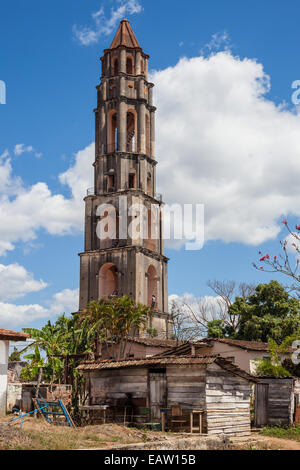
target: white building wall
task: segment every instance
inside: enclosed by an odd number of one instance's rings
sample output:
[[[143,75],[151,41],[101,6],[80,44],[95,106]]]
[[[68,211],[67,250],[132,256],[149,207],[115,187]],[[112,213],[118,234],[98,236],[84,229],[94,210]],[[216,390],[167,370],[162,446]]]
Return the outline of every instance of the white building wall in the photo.
[[[6,414],[6,406],[7,386],[7,375],[8,363],[9,345],[9,341],[6,341],[0,340],[0,416],[2,416]]]

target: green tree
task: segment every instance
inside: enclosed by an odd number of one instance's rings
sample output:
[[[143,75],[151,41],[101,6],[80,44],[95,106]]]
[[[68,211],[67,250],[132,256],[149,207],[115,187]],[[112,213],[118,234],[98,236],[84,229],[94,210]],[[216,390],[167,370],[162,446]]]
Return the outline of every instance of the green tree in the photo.
[[[24,357],[30,360],[30,362],[23,372],[23,379],[28,381],[37,380],[40,368],[43,367],[43,376],[44,380],[54,383],[68,383],[72,385],[73,395],[73,405],[77,405],[77,399],[81,391],[83,380],[81,374],[77,371],[77,367],[81,362],[83,354],[88,354],[92,352],[93,335],[90,335],[86,325],[79,325],[79,313],[69,318],[64,315],[60,316],[54,324],[49,321],[43,328],[39,329],[28,328],[23,330],[30,335],[33,342],[26,347],[22,352],[33,349],[34,353]]]
[[[223,320],[213,320],[209,322],[208,321],[207,330],[207,337],[210,338],[225,338],[226,336],[226,331],[225,326]]]
[[[42,357],[39,349],[37,344],[35,345],[33,353],[25,356],[24,358],[30,360],[30,363],[21,370],[21,376],[22,380],[30,382],[33,381],[37,381],[41,368],[43,368],[44,375],[51,375],[52,371],[51,367],[50,367]]]
[[[21,361],[21,355],[17,348],[15,346],[14,349],[12,353],[10,355],[8,359],[9,362],[16,362]]]
[[[151,314],[151,310],[149,307],[136,303],[128,296],[109,298],[91,302],[82,313],[79,321],[81,325],[87,325],[89,330],[89,334],[95,338],[95,351],[98,353],[99,342],[105,343],[107,347],[111,347],[114,356],[114,346],[117,345],[119,358],[123,357],[128,341],[130,335],[141,329],[145,329],[147,325],[148,319]]]
[[[280,377],[291,376],[291,372],[287,369],[283,361],[282,362],[282,357],[284,354],[288,354],[289,350],[294,338],[292,337],[286,337],[280,345],[279,345],[272,339],[269,340],[269,346],[268,350],[270,354],[270,359],[256,359],[256,369],[255,373],[259,376],[275,376]]]
[[[276,281],[272,281],[267,284],[260,284],[255,288],[255,292],[246,299],[238,296],[230,308],[230,314],[235,314],[240,316],[239,330],[234,337],[243,340],[268,342],[269,339],[273,339],[279,344],[283,342],[286,337],[294,336],[299,338],[300,332],[300,305],[298,300],[290,297],[288,293],[281,284]]]
[[[49,320],[46,325],[42,329],[28,328],[24,328],[23,331],[28,334],[29,334],[33,342],[26,347],[22,352],[23,353],[28,350],[32,349],[37,350],[42,358],[42,353],[44,353],[48,361],[48,371],[51,371],[51,377],[46,377],[50,379],[51,383],[55,383],[56,377],[60,377],[63,367],[61,361],[55,355],[61,354],[62,346],[65,342],[64,333],[56,324],[52,325],[52,324]]]
[[[294,364],[291,358],[290,357],[283,360],[282,365],[289,373],[290,376],[298,377],[299,379],[300,375],[300,364]]]

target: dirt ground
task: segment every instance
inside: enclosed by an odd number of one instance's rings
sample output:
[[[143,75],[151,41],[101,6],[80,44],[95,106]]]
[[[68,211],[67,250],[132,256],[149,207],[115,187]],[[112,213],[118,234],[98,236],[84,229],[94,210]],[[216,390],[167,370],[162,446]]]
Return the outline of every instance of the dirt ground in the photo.
[[[72,429],[67,427],[53,426],[46,423],[44,419],[34,419],[30,417],[26,418],[25,422],[21,428],[19,424],[11,424],[11,418],[8,417],[0,420],[0,450],[61,450],[86,449],[107,449],[116,444],[128,444],[159,441],[167,439],[173,436],[157,432],[134,429],[112,424],[101,425]],[[251,437],[245,438],[231,438],[232,450],[300,450],[300,442],[294,440],[277,438],[261,435],[258,433],[252,433]]]
[[[0,450],[40,450],[44,449],[51,450],[68,450],[84,448],[107,448],[115,444],[127,444],[162,440],[162,434],[158,432],[140,430],[132,428],[127,428],[124,432],[124,427],[113,424],[99,425],[73,429],[65,426],[54,426],[49,424],[42,418],[35,419],[31,417],[26,417],[22,429],[18,423],[11,423],[11,418],[0,419]]]
[[[250,438],[231,438],[233,450],[300,450],[300,442],[295,440],[278,438],[267,436],[262,435],[257,433],[253,433]]]

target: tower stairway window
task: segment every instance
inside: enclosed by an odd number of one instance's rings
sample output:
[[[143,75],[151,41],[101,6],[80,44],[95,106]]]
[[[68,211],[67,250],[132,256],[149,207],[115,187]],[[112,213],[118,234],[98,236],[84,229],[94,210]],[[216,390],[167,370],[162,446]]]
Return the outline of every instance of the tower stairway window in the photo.
[[[135,189],[136,187],[136,177],[135,173],[130,173],[129,176],[129,189]]]
[[[135,152],[136,143],[135,138],[135,118],[134,113],[131,112],[127,113],[127,152]]]
[[[152,181],[151,174],[148,173],[147,180],[147,194],[151,196],[152,194]]]
[[[151,264],[150,266],[147,273],[147,278],[148,280],[147,285],[148,289],[147,295],[148,293],[148,298],[147,300],[148,306],[152,307],[155,310],[157,310],[157,274],[156,269]]]
[[[127,74],[132,75],[133,73],[133,62],[131,57],[128,57],[127,59],[126,66],[126,70]]]
[[[112,111],[110,115],[109,121],[108,132],[108,152],[111,153],[116,151],[118,147],[118,128],[117,117],[117,113],[116,111]]]
[[[146,128],[146,153],[149,157],[150,155],[150,120],[148,115],[147,114],[145,118]]]
[[[116,76],[119,74],[119,63],[117,57],[114,61],[113,66],[113,75]]]
[[[115,187],[115,176],[113,175],[109,175],[108,178],[108,182],[107,189],[108,191],[114,189]]]

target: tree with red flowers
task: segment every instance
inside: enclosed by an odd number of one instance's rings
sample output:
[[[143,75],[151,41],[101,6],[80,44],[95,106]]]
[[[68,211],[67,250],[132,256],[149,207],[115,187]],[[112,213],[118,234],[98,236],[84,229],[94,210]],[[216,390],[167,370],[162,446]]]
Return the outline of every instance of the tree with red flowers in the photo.
[[[285,275],[289,277],[293,280],[291,285],[287,288],[292,292],[296,293],[297,297],[300,298],[300,271],[299,273],[300,256],[292,260],[288,252],[289,244],[295,250],[295,255],[300,254],[300,225],[295,226],[296,231],[292,231],[288,224],[287,219],[282,221],[289,233],[290,242],[287,238],[280,242],[281,248],[281,252],[279,255],[271,256],[268,253],[263,255],[263,253],[259,252],[260,257],[259,261],[263,265],[259,265],[253,262],[253,266],[258,270],[271,273],[277,272]]]

